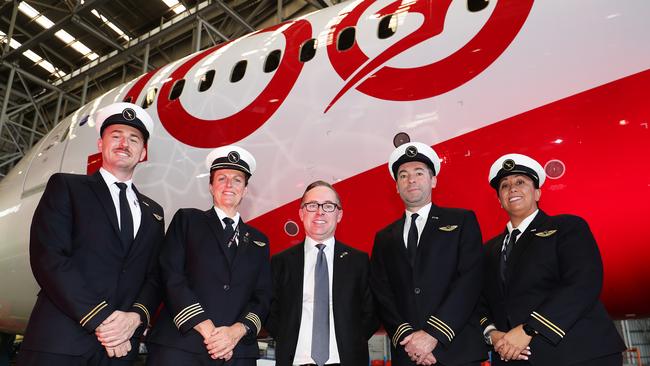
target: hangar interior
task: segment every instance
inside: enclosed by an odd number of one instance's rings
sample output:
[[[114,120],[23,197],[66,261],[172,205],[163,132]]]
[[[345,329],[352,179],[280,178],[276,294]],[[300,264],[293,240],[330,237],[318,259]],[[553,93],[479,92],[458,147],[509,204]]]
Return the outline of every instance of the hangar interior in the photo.
[[[3,0],[0,6],[0,179],[41,139],[63,118],[81,106],[116,86],[189,54],[301,15],[333,5],[341,0],[49,0],[25,1]],[[620,321],[620,330],[630,350],[627,356],[628,365],[650,364],[650,319]]]

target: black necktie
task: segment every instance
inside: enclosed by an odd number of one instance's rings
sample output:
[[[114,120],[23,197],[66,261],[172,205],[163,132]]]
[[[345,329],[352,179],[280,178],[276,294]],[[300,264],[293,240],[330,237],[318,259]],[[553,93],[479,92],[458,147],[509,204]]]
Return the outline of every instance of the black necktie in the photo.
[[[119,196],[120,214],[120,236],[125,250],[128,250],[134,238],[133,218],[126,194],[127,184],[122,182],[116,182],[116,184],[120,190]]]
[[[505,246],[502,250],[501,255],[501,279],[504,284],[506,280],[507,261],[510,256],[513,247],[517,239],[517,237],[520,233],[519,229],[514,229],[510,234],[509,238]]]
[[[418,232],[416,224],[416,219],[420,216],[416,213],[411,214],[411,221],[407,239],[407,249],[409,260],[412,266],[416,265],[415,264],[416,255],[418,239]]]
[[[224,241],[227,246],[227,254],[231,263],[234,258],[236,254],[237,248],[237,244],[234,237],[235,231],[233,226],[234,220],[228,217],[225,217],[221,220],[225,223],[224,232]]]

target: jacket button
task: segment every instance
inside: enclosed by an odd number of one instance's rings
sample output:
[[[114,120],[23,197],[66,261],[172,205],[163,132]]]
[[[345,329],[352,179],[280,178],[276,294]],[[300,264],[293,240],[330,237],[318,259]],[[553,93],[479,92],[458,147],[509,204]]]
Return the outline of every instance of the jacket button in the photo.
[[[228,285],[224,285],[223,288],[226,292],[227,291],[230,289],[230,286]]]
[[[420,288],[415,287],[417,288],[414,289],[414,293],[417,295],[419,295],[421,292]]]

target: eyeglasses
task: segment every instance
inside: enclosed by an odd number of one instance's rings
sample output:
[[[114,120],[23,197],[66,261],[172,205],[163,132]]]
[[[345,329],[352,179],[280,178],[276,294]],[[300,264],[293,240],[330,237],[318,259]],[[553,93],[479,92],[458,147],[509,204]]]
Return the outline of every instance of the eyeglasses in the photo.
[[[333,212],[337,209],[340,209],[340,206],[338,204],[330,202],[321,203],[315,202],[307,202],[302,205],[302,207],[306,209],[306,211],[311,212],[315,212],[317,211],[319,207],[325,212],[329,213]]]

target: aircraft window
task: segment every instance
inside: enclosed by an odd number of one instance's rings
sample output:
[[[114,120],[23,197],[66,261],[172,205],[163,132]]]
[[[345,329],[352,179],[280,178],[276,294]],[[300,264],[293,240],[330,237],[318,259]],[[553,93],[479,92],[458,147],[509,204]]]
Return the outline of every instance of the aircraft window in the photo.
[[[175,100],[179,98],[182,92],[184,85],[185,81],[184,79],[180,79],[175,82],[173,86],[169,96],[169,100]]]
[[[390,37],[395,34],[397,27],[397,16],[394,14],[390,14],[392,15],[385,16],[380,20],[378,28],[378,39],[385,39]]]
[[[316,53],[316,39],[311,39],[307,41],[301,46],[300,55],[300,61],[304,63],[309,61],[314,58],[314,57]]]
[[[486,8],[489,4],[489,0],[469,0],[467,1],[468,9],[471,12],[478,12]]]
[[[234,67],[231,74],[230,81],[233,83],[235,83],[243,79],[243,78],[245,74],[247,65],[247,61],[246,60],[242,60],[238,62],[237,63]]]
[[[354,45],[355,39],[355,32],[356,32],[354,27],[349,27],[341,31],[338,37],[337,44],[337,49],[340,51],[345,51],[349,49]]]
[[[393,146],[398,147],[402,145],[411,141],[410,137],[407,133],[403,132],[399,132],[394,136],[393,141]]]
[[[153,88],[149,89],[144,99],[142,104],[142,108],[146,109],[147,108],[154,102],[158,89],[156,88]]]
[[[128,97],[124,98],[123,102],[132,103],[133,97],[131,96],[126,96]]]
[[[199,92],[203,92],[209,89],[211,86],[213,82],[216,71],[214,70],[209,70],[202,76],[201,77],[199,84],[199,89],[198,87]]]
[[[267,57],[264,66],[264,71],[265,73],[269,73],[275,71],[278,67],[280,63],[281,57],[281,50],[273,50]]]

